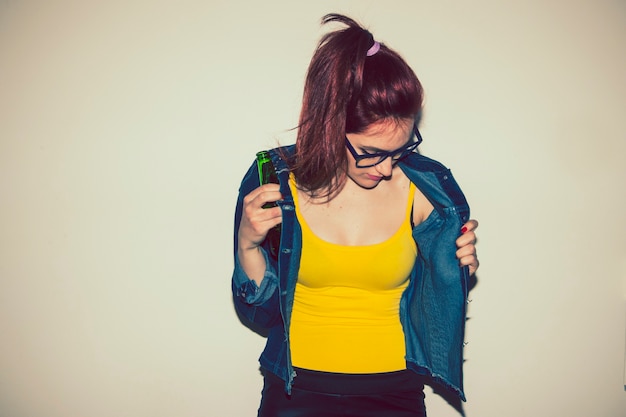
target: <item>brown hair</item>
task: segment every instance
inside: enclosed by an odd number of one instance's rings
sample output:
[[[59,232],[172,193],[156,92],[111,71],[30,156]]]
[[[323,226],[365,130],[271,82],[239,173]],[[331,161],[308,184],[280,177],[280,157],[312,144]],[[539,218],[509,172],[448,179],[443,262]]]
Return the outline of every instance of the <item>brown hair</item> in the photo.
[[[344,185],[347,160],[344,141],[346,133],[360,133],[373,123],[385,119],[414,118],[421,110],[423,98],[422,87],[416,75],[401,56],[380,42],[380,50],[370,57],[366,53],[374,44],[373,35],[349,17],[338,14],[327,14],[322,19],[322,24],[337,22],[344,24],[346,28],[328,33],[322,37],[310,63],[306,79],[294,157],[290,161],[290,167],[296,177],[299,187],[314,196],[330,198]]]

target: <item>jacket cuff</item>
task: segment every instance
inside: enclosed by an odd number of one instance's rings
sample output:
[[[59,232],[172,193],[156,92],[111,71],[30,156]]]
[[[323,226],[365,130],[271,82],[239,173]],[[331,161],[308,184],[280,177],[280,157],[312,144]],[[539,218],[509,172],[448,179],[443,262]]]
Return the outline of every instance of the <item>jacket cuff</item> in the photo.
[[[266,251],[261,249],[263,255],[267,266],[260,286],[253,280],[249,278],[241,266],[237,255],[235,255],[235,266],[233,276],[233,280],[236,296],[242,299],[244,303],[252,305],[259,305],[269,300],[276,289],[278,280],[276,272],[271,269],[270,263]]]

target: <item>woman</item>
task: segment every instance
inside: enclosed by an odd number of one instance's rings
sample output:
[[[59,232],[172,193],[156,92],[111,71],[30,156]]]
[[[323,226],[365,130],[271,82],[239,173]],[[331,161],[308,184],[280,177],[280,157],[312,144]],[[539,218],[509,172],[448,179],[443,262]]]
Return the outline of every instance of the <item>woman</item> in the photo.
[[[423,378],[454,391],[464,400],[462,385],[462,352],[468,279],[479,267],[474,248],[477,222],[469,219],[469,209],[463,194],[447,168],[414,152],[422,139],[416,125],[422,109],[423,93],[419,80],[402,58],[345,15],[330,14],[323,18],[322,23],[338,22],[345,26],[322,37],[308,69],[296,145],[269,150],[280,184],[259,185],[256,165],[252,165],[242,181],[235,217],[235,265],[232,282],[235,306],[240,314],[256,326],[267,329],[267,344],[259,360],[265,378],[259,416],[424,416]],[[270,257],[266,240],[267,231],[280,224],[282,229],[278,258]],[[262,208],[266,203],[277,201],[278,207]]]

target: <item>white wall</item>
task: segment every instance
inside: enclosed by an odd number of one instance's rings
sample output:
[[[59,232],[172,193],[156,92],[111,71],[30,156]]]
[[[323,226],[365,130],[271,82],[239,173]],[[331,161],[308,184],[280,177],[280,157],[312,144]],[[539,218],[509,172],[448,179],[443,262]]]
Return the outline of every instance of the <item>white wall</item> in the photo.
[[[230,300],[232,217],[239,179],[258,150],[293,137],[284,132],[296,124],[304,71],[322,30],[318,20],[328,11],[346,12],[369,26],[377,37],[402,53],[419,75],[427,91],[423,152],[450,165],[468,197],[479,226],[481,268],[470,306],[466,370],[467,415],[471,417],[573,416],[625,417],[624,362],[626,319],[626,163],[626,136],[623,121],[626,108],[626,3],[618,0],[488,1],[265,1],[108,1],[92,2],[0,0],[0,416],[5,417],[140,417],[253,416],[257,407],[261,385],[257,362],[264,340],[238,322]],[[431,416],[459,416],[442,398],[428,393],[428,408]]]

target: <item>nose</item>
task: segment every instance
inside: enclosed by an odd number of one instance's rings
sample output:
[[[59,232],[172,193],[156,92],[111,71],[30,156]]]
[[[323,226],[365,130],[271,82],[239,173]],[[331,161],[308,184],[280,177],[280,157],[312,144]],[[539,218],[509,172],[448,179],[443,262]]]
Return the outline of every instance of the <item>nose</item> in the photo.
[[[392,159],[388,157],[380,163],[375,166],[379,174],[385,177],[387,177],[391,176],[391,174],[393,167],[393,163]]]

